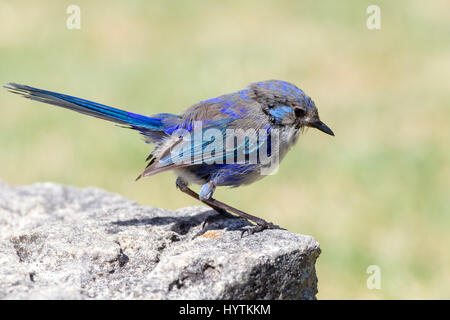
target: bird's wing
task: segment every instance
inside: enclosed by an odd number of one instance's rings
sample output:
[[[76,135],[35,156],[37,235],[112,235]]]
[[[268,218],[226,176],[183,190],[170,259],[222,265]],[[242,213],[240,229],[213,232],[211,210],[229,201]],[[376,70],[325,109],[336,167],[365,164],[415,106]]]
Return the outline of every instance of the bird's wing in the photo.
[[[173,134],[165,140],[149,158],[150,162],[145,170],[138,178],[150,176],[164,171],[203,164],[224,163],[236,163],[236,159],[248,159],[256,153],[266,143],[269,131],[264,134],[259,134],[261,122],[253,121],[254,134],[248,131],[234,133],[238,137],[237,142],[227,146],[227,129],[238,128],[253,129],[247,120],[253,117],[256,109],[252,110],[245,106],[246,101],[225,99],[226,97],[221,100],[207,101],[201,103],[186,112],[180,128],[186,130],[184,135]],[[201,124],[201,128],[196,129],[196,124]]]
[[[233,136],[232,144],[227,145],[227,137],[230,133],[225,130],[222,126],[210,126],[206,128],[202,128],[201,132],[196,134],[203,135],[203,138],[196,139],[194,132],[182,137],[176,137],[168,138],[163,151],[155,157],[151,158],[149,164],[139,178],[153,175],[168,170],[199,165],[205,165],[217,163],[249,163],[250,160],[257,162],[258,158],[250,158],[257,157],[261,148],[268,147],[270,133],[261,135],[257,132],[253,135],[249,135],[245,132],[242,132],[240,137],[235,141]],[[211,135],[208,130],[215,130]],[[270,157],[270,145],[268,152]]]

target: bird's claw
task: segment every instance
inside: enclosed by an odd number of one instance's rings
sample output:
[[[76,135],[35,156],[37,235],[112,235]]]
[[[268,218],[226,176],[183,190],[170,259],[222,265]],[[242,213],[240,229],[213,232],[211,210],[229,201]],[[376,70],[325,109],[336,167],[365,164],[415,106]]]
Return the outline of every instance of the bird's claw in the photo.
[[[261,224],[257,224],[256,226],[244,229],[241,234],[241,238],[244,237],[245,233],[249,236],[256,233],[261,232],[267,229],[272,229],[287,230],[284,228],[282,228],[279,226],[269,222],[270,223]]]

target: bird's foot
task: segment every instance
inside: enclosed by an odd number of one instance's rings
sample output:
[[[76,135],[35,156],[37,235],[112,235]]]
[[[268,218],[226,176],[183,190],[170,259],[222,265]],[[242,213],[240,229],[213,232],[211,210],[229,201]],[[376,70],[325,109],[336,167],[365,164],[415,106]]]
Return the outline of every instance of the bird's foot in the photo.
[[[244,229],[241,234],[241,238],[247,233],[248,237],[249,236],[256,233],[261,232],[267,229],[272,229],[287,230],[279,226],[269,222],[265,222],[264,224],[258,224],[255,226],[248,228]]]

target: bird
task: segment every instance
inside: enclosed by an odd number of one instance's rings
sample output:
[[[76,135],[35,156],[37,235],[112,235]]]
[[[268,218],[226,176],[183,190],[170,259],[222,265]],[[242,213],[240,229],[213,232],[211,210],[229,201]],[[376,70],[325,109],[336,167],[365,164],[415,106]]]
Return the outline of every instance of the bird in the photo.
[[[138,131],[143,137],[146,143],[153,144],[154,148],[146,159],[148,164],[136,180],[167,171],[173,171],[177,177],[175,184],[179,190],[211,207],[221,215],[239,216],[253,223],[252,227],[245,229],[243,233],[253,234],[268,229],[284,229],[277,225],[233,207],[213,198],[216,187],[238,187],[250,184],[273,172],[287,153],[296,143],[300,134],[308,127],[317,129],[329,135],[334,136],[333,132],[320,118],[315,102],[302,90],[292,83],[280,80],[266,80],[251,83],[244,89],[199,102],[189,107],[179,114],[159,113],[147,116],[130,112],[91,101],[64,94],[15,83],[7,83],[4,87],[11,92],[29,99],[42,102],[113,122],[122,127]],[[191,184],[201,185],[199,194],[190,188]]]

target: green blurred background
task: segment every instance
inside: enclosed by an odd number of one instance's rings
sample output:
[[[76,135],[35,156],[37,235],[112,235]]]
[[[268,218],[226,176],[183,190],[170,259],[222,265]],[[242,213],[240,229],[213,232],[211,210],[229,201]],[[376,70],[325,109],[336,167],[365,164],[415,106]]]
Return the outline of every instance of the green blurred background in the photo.
[[[294,82],[315,100],[322,118],[336,133],[334,139],[315,130],[308,130],[284,161],[277,174],[241,189],[218,189],[217,198],[297,232],[312,235],[319,241],[323,252],[318,261],[319,298],[395,299],[400,298],[450,298],[450,164],[450,90],[450,3],[446,1],[258,1],[44,1],[0,1],[0,83],[14,81],[89,99],[139,113],[179,112],[195,102],[244,88],[250,82],[275,78]],[[147,205],[172,209],[199,204],[175,190],[173,173],[164,173],[135,183],[134,179],[144,167],[144,159],[152,148],[142,142],[138,134],[92,118],[24,99],[0,90],[0,178],[11,184],[28,184],[40,181],[51,181],[83,187],[97,186]],[[373,3],[381,7],[382,30],[368,30],[366,8]],[[66,29],[67,7],[75,3],[81,7],[81,30]],[[368,290],[366,269],[371,264],[381,268],[381,290]]]

